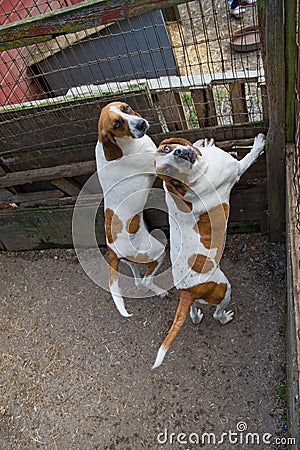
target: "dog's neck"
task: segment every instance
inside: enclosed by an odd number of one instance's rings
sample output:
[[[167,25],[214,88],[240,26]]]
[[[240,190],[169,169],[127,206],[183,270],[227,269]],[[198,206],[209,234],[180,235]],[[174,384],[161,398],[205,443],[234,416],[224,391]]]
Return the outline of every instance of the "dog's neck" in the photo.
[[[117,144],[122,148],[123,154],[123,155],[127,155],[139,153],[143,153],[147,152],[154,153],[156,149],[156,147],[154,143],[151,138],[147,135],[146,134],[141,138],[133,138],[130,136],[121,137],[119,138],[115,138]]]

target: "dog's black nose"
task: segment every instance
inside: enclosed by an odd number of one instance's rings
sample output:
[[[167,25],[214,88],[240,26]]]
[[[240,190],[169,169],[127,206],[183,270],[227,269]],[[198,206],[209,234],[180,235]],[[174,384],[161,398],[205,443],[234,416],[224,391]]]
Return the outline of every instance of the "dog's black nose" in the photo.
[[[144,120],[142,119],[138,121],[136,125],[136,129],[139,131],[146,131],[147,129],[147,122]]]
[[[184,159],[193,164],[196,160],[197,156],[196,152],[191,148],[189,147],[178,147],[174,152],[174,156]]]

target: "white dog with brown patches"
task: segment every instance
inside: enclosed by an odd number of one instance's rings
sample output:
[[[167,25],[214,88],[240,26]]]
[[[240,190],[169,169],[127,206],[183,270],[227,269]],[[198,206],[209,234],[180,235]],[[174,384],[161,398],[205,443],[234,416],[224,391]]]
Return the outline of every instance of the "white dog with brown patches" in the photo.
[[[198,323],[203,319],[203,313],[196,307],[202,303],[217,305],[213,316],[222,324],[226,324],[232,320],[234,312],[225,310],[230,301],[231,287],[226,277],[219,267],[219,262],[224,248],[229,210],[229,201],[231,189],[241,176],[256,160],[263,151],[265,143],[264,135],[259,134],[255,139],[252,149],[242,160],[238,161],[229,154],[214,145],[213,140],[203,143],[198,142],[193,145],[184,139],[167,139],[161,143],[155,154],[155,165],[158,176],[163,179],[169,213],[171,258],[174,283],[180,294],[180,300],[174,321],[164,341],[159,350],[153,368],[158,367],[162,362],[168,350],[181,328],[189,311],[193,322]]]
[[[109,284],[111,293],[116,306],[121,315],[129,318],[118,282],[119,274],[119,264],[121,260],[130,266],[135,278],[136,285],[141,284],[151,290],[157,295],[166,295],[165,291],[153,283],[153,277],[161,265],[165,252],[164,245],[149,233],[143,219],[143,210],[151,187],[156,176],[154,165],[154,154],[157,147],[146,133],[149,127],[149,123],[124,102],[113,102],[104,107],[101,112],[98,125],[98,140],[95,151],[98,176],[104,195],[105,228],[109,257]],[[137,264],[145,264],[147,269],[145,276],[141,278]]]

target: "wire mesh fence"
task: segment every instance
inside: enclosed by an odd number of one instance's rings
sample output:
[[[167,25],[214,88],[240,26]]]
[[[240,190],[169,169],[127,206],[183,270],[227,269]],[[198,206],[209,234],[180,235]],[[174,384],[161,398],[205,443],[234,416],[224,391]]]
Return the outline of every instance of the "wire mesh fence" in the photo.
[[[230,18],[227,1],[197,0],[180,6],[146,13],[140,16],[103,26],[63,35],[42,43],[2,52],[0,64],[1,87],[0,94],[1,105],[0,120],[2,124],[1,147],[2,163],[10,168],[9,153],[39,150],[96,141],[96,121],[101,103],[116,98],[139,99],[138,110],[150,120],[152,133],[183,130],[209,126],[217,126],[260,121],[266,117],[265,104],[264,75],[258,41],[249,44],[246,37],[242,38],[242,47],[232,41],[237,31],[257,28],[258,23],[256,7],[249,7],[241,20]],[[3,24],[81,2],[75,0],[55,1],[24,1],[18,2],[2,1],[0,5],[0,19]]]

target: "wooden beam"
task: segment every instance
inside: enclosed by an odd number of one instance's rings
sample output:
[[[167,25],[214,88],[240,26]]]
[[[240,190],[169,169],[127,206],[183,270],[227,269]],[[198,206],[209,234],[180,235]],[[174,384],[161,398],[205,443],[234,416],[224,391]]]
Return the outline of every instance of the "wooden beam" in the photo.
[[[64,195],[60,190],[54,189],[53,190],[34,192],[25,193],[11,194],[8,200],[12,203],[19,203],[21,204],[27,202],[34,202],[43,200],[47,200],[60,198],[64,196]]]
[[[268,130],[268,122],[248,122],[248,123],[232,125],[228,125],[221,127],[198,128],[186,130],[177,131],[176,134],[177,137],[181,137],[189,140],[193,142],[206,137],[213,137],[217,142],[231,140],[229,141],[237,140],[254,138],[258,133],[262,133],[266,134]],[[157,145],[163,140],[168,138],[171,134],[163,132],[158,134],[150,134],[151,137]],[[1,184],[1,178],[0,181]]]
[[[296,80],[296,65],[297,45],[296,26],[297,22],[296,18],[297,12],[297,0],[285,0],[286,5],[284,10],[285,14],[284,22],[285,24],[284,32],[285,36],[285,57],[286,65],[285,63],[286,81],[286,106],[285,110],[286,118],[286,142],[295,142],[295,102],[296,94],[295,96]]]
[[[188,128],[180,96],[181,95],[177,92],[168,91],[164,92],[163,91],[156,94],[158,99],[159,104],[161,108],[161,111],[165,119],[168,129],[172,132],[181,130],[185,130]]]
[[[76,176],[83,175],[88,175],[94,173],[96,169],[96,165],[95,161],[85,161],[87,162],[74,163],[51,167],[49,168],[45,168],[9,173],[2,177],[0,177],[0,187],[7,187],[26,184],[27,183],[31,183],[35,181],[46,181],[53,180],[59,178]]]
[[[285,128],[285,60],[284,25],[284,2],[281,0],[268,1],[258,0],[258,7],[264,63],[269,105],[269,115],[270,125],[266,143],[267,168],[268,172],[268,219],[269,237],[271,241],[284,241],[285,229]]]
[[[269,119],[269,108],[268,101],[267,88],[265,84],[261,84],[260,86],[262,103],[262,107],[263,119],[264,121],[268,121]]]
[[[297,228],[297,217],[296,213],[298,193],[293,182],[294,170],[295,146],[288,144],[287,155],[286,176],[289,181],[287,184],[287,238],[286,242],[287,256],[287,356],[287,382],[288,414],[289,435],[296,440],[294,448],[300,448],[300,306],[299,302],[300,288],[300,261],[299,257],[300,239],[300,234]]]
[[[203,127],[217,126],[218,122],[217,121],[217,116],[216,111],[213,94],[212,86],[208,86],[198,89],[191,89],[191,94],[194,104],[198,120],[200,127],[205,128]]]
[[[238,81],[229,84],[230,99],[232,112],[232,118],[234,124],[248,122],[249,120],[247,108],[246,98],[245,91],[245,83]]]
[[[0,201],[10,201],[11,196],[13,195],[9,190],[2,188],[0,188]]]
[[[58,179],[52,180],[51,183],[63,192],[71,196],[76,196],[80,193],[81,189],[81,186],[73,180],[65,178],[60,178]]]
[[[4,176],[6,173],[6,172],[0,164],[0,176]]]
[[[72,231],[72,219],[75,201],[74,197],[71,202],[70,199],[57,199],[56,204],[35,206],[33,205],[29,208],[17,208],[5,209],[0,211],[0,242],[5,249],[9,251],[27,250],[65,247],[69,248],[73,246]],[[95,231],[99,245],[105,244],[105,239],[103,213],[100,207],[96,220]],[[94,205],[87,202],[82,206],[83,216],[89,218],[90,212],[96,210]],[[90,243],[90,236],[85,236],[85,231],[83,228],[82,237],[83,242]]]
[[[11,187],[11,189],[10,190],[1,188],[0,191],[0,198],[1,200],[5,200],[13,193],[15,194],[19,192],[20,190],[19,188]],[[6,176],[7,172],[1,164],[0,162],[0,177]]]
[[[59,35],[77,32],[86,29],[104,25],[127,18],[137,16],[147,12],[172,6],[183,3],[190,0],[149,0],[89,0],[82,3],[35,16],[5,25],[0,28],[0,51],[21,47],[25,45],[33,44],[53,38]]]

